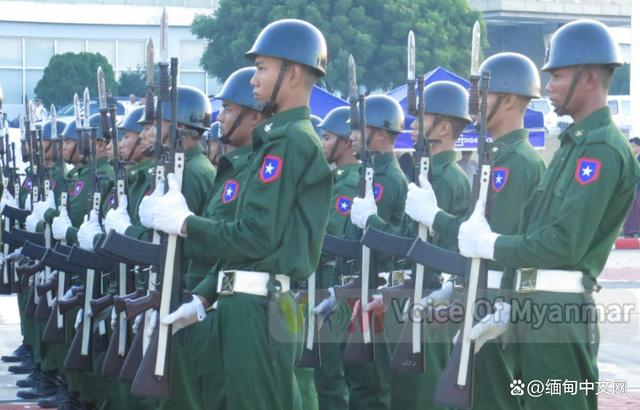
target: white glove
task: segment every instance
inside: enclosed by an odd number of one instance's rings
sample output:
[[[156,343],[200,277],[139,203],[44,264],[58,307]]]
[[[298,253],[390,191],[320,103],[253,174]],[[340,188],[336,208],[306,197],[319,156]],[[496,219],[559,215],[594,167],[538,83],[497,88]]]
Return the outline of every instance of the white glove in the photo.
[[[374,294],[376,295],[372,295],[371,299],[366,305],[364,311],[367,312],[373,311],[374,314],[377,315],[384,313],[384,304],[383,295],[381,294]]]
[[[132,326],[132,330],[134,334],[137,334],[139,330],[144,318],[144,314],[138,314],[135,318]]]
[[[53,220],[51,229],[54,239],[59,240],[65,240],[66,236],[67,229],[71,227],[72,225],[71,221],[68,215],[66,207],[61,205],[59,208],[59,216]]]
[[[27,231],[32,232],[36,232],[36,230],[38,223],[42,220],[39,216],[35,214],[35,211],[28,215],[25,221],[25,226]]]
[[[84,313],[82,307],[78,312],[75,320],[74,327],[76,330],[77,332],[80,328],[80,325],[82,322],[83,317]]]
[[[151,212],[156,199],[160,197],[164,194],[164,188],[163,184],[158,183],[155,187],[154,191],[149,195],[144,196],[139,206],[139,217],[142,225],[148,228],[153,228],[153,221]]]
[[[111,330],[114,331],[116,330],[118,323],[118,315],[115,308],[112,308],[111,315],[111,323],[110,321]]]
[[[454,292],[454,285],[452,281],[448,281],[442,285],[441,289],[433,291],[427,296],[421,299],[417,304],[423,308],[430,307],[435,307],[441,305],[446,305],[451,304],[452,299]]]
[[[321,301],[319,304],[312,309],[313,313],[319,315],[324,318],[329,315],[332,311],[337,302],[335,295],[335,291],[333,287],[330,287],[328,290],[330,296]]]
[[[377,206],[372,192],[369,192],[364,198],[360,198],[356,197],[353,201],[350,213],[351,220],[353,224],[362,229],[365,229],[368,218],[372,215],[377,215]]]
[[[458,235],[458,243],[460,254],[466,257],[472,258],[476,257],[493,260],[494,258],[494,249],[495,243],[499,235],[491,231],[491,229],[484,215],[485,211],[484,203],[478,201],[472,214],[469,219],[461,224]]]
[[[16,200],[6,187],[3,190],[2,198],[0,200],[0,213],[2,212],[6,204],[7,205],[11,207],[18,208],[18,205]]]
[[[167,178],[169,188],[166,194],[161,197],[156,199],[153,206],[152,211],[153,228],[167,233],[168,234],[181,235],[182,227],[186,218],[194,214],[189,210],[185,199],[180,191],[179,186],[174,174],[170,173]]]
[[[94,240],[95,236],[101,234],[102,230],[99,222],[99,218],[98,214],[96,210],[92,210],[87,218],[85,214],[85,221],[80,227],[77,234],[78,238],[78,242],[81,248],[89,250],[94,250]]]
[[[49,270],[48,273],[46,269],[45,271],[45,280],[48,282],[57,279],[58,275],[58,271],[56,270]]]
[[[47,210],[55,208],[55,202],[53,194],[50,194],[46,200],[37,202],[34,206],[33,210],[32,215],[36,215],[40,220],[44,220],[44,217]]]
[[[511,304],[504,302],[496,302],[494,305],[495,312],[484,317],[481,321],[474,325],[470,333],[469,338],[475,341],[475,353],[478,353],[479,351],[486,342],[494,339],[506,332],[510,321],[511,313]]]
[[[421,175],[419,179],[421,187],[419,187],[413,183],[409,184],[407,196],[405,204],[405,212],[409,217],[417,222],[432,228],[436,215],[441,210],[438,206],[436,196],[427,178]]]
[[[31,211],[31,193],[28,193],[26,197],[24,209],[27,210]]]
[[[67,290],[61,299],[63,301],[67,301],[73,297],[74,293],[74,287],[72,286]]]
[[[144,335],[146,339],[151,339],[156,328],[158,320],[158,311],[154,309],[150,314],[150,317],[144,330],[145,334]],[[174,328],[173,334],[175,334],[176,330]]]
[[[162,324],[167,325],[172,325],[172,329],[174,334],[181,329],[199,321],[203,321],[206,317],[206,312],[202,301],[194,294],[192,301],[181,305],[177,310],[162,318]]]
[[[128,201],[126,195],[121,195],[119,199],[118,207],[116,209],[112,209],[108,211],[105,217],[104,222],[105,231],[108,232],[113,229],[118,233],[123,235],[128,227],[131,226],[131,221],[128,213],[127,208]]]

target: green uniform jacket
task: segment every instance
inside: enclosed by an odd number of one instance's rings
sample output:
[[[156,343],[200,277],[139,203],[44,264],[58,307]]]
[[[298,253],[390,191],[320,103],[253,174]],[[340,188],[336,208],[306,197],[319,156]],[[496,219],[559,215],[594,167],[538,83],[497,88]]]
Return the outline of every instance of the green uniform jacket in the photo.
[[[25,204],[27,197],[31,192],[33,175],[32,168],[30,165],[25,168],[25,177],[20,186],[18,201],[20,208],[25,209]]]
[[[128,236],[142,240],[150,240],[150,230],[141,225],[139,217],[139,206],[144,196],[151,193],[154,188],[155,170],[155,163],[149,159],[145,159],[140,162],[131,166],[127,170],[127,196],[128,200],[127,209],[132,225],[128,227],[125,233]]]
[[[330,169],[323,155],[320,141],[312,126],[308,107],[300,107],[279,113],[259,124],[253,132],[253,149],[244,184],[239,196],[235,221],[213,221],[191,215],[186,221],[188,237],[203,244],[213,255],[225,259],[232,267],[288,275],[294,280],[305,281],[317,266],[331,202],[332,177]],[[213,275],[209,275],[194,291],[212,300],[215,294],[216,280]]]
[[[56,207],[60,205],[60,198],[61,194],[65,188],[65,179],[70,172],[73,168],[70,164],[64,163],[64,171],[60,169],[57,163],[51,167],[46,169],[48,173],[51,183],[51,189],[53,190]]]
[[[333,235],[352,239],[357,237],[358,228],[352,224],[350,217],[350,211],[353,200],[357,193],[357,187],[360,174],[360,163],[356,163],[348,164],[333,171],[333,186],[331,208],[326,232]],[[333,255],[323,254],[321,260],[319,269],[321,278],[321,286],[324,288],[338,284],[340,275],[348,275],[353,273],[354,269],[352,263],[348,263],[342,258],[335,258]]]
[[[251,152],[251,144],[246,146],[238,148],[219,159],[218,169],[210,198],[202,216],[207,219],[214,220],[233,221],[235,217],[239,195],[242,189]],[[190,265],[186,275],[186,290],[193,290],[202,280],[210,269],[219,263],[220,259],[211,253],[208,248],[201,243],[187,238],[184,242],[185,251],[191,256]],[[218,268],[211,273],[217,276]]]
[[[612,122],[610,110],[606,107],[595,111],[582,121],[573,125],[560,134],[561,146],[554,156],[538,187],[524,209],[519,235],[504,235],[499,237],[495,244],[494,256],[497,262],[509,267],[528,267],[579,270],[594,280],[602,270],[621,226],[633,201],[637,182],[640,177],[640,168],[630,149],[629,144]]]

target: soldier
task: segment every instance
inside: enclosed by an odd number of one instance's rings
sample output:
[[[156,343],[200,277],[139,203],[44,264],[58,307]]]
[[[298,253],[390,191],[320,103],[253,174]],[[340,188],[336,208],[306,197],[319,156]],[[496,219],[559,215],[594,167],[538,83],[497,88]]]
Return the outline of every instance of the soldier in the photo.
[[[470,187],[464,170],[455,162],[456,154],[454,150],[456,141],[464,129],[471,121],[468,110],[468,93],[461,85],[447,81],[439,81],[430,84],[424,90],[424,136],[431,147],[431,158],[429,181],[421,181],[421,186],[433,186],[433,190],[438,206],[450,215],[461,217],[465,213],[469,203]],[[420,375],[393,372],[391,381],[392,391],[392,409],[419,409],[428,404],[434,409],[441,409],[433,404],[433,397],[438,380],[446,365],[450,352],[450,326],[442,325],[431,327],[425,323],[423,348],[427,370]],[[440,272],[425,270],[424,291],[427,295],[421,303],[432,306],[436,300],[447,304],[451,302],[453,291],[453,282],[448,282],[441,286]],[[432,235],[432,243],[448,250],[457,251],[456,234],[435,231]],[[414,208],[422,209],[423,203],[411,200],[416,195],[412,192],[419,188],[414,184],[410,184],[405,210],[410,217],[415,214]],[[417,120],[412,123],[412,135],[414,140],[419,139]]]
[[[406,229],[404,214],[404,207],[407,191],[407,182],[395,156],[393,149],[397,136],[404,129],[404,114],[399,103],[385,95],[369,95],[365,101],[366,135],[361,136],[359,131],[354,130],[350,137],[353,141],[353,151],[359,153],[363,143],[369,153],[369,160],[374,172],[373,197],[354,198],[350,216],[352,223],[360,229],[372,226],[381,230],[402,235]],[[345,363],[348,382],[351,388],[350,409],[387,409],[390,405],[390,373],[389,369],[390,351],[379,329],[374,329],[376,339],[376,360],[372,363]],[[394,268],[393,261],[384,255],[372,253],[370,284],[377,284],[378,272],[391,272]],[[354,317],[359,309],[359,303],[354,306]]]
[[[538,71],[532,61],[525,56],[515,53],[499,53],[487,59],[480,67],[480,72],[488,71],[492,74],[487,103],[487,130],[492,134],[494,142],[492,160],[493,171],[491,190],[491,229],[504,234],[515,234],[517,230],[520,212],[537,187],[544,169],[544,161],[528,141],[528,132],[524,127],[524,116],[530,99],[539,97],[540,83]],[[513,346],[503,349],[498,342],[489,344],[477,355],[475,368],[477,376],[474,388],[474,409],[520,409],[519,397],[512,395],[507,385],[514,379],[515,363],[515,350]],[[407,213],[418,221],[451,238],[456,238],[462,217],[445,211],[436,192],[437,204],[429,191],[432,187],[428,186],[422,189],[411,187],[407,202]],[[493,302],[499,296],[504,266],[491,262],[486,297]]]
[[[355,157],[350,137],[351,131],[348,124],[350,112],[349,107],[338,107],[329,112],[318,126],[321,131],[325,157],[329,163],[334,164],[333,177],[334,182],[330,214],[326,232],[337,236],[355,238],[357,229],[352,224],[349,217],[352,202],[356,194],[360,168],[360,164]],[[326,318],[320,330],[320,336],[322,365],[315,369],[315,384],[318,396],[319,408],[324,409],[348,410],[349,392],[342,359],[343,351],[342,346],[346,338],[345,328],[350,316],[350,309],[345,303],[341,303],[332,314],[331,318]],[[353,274],[353,266],[341,259],[336,259],[324,254],[316,272],[319,278],[318,282],[321,289],[328,289],[335,300],[333,286],[341,284],[340,276]],[[320,309],[316,309],[318,313],[325,313]]]
[[[207,135],[206,148],[207,156],[213,165],[217,167],[219,158],[224,154],[224,143],[220,140],[219,131],[219,121],[215,121],[217,122],[212,123],[211,128]]]
[[[325,38],[312,24],[299,20],[289,19],[273,22],[262,30],[247,56],[255,61],[256,73],[251,80],[255,98],[264,103],[263,111],[274,115],[259,124],[252,134],[252,152],[243,182],[244,186],[236,199],[237,209],[234,221],[215,221],[194,216],[184,205],[184,200],[173,184],[168,193],[156,201],[150,214],[155,228],[171,234],[179,234],[201,243],[213,257],[223,258],[229,263],[222,279],[223,285],[217,303],[217,316],[220,328],[212,342],[224,353],[221,357],[224,381],[223,395],[228,409],[301,409],[301,401],[294,374],[298,335],[295,301],[290,291],[291,281],[305,281],[317,266],[330,203],[331,175],[327,162],[322,155],[320,142],[310,122],[309,101],[313,84],[324,75],[327,58]],[[196,289],[194,299],[160,320],[177,330],[206,317],[205,310],[215,299],[217,277],[209,274]],[[247,390],[246,379],[253,378],[251,388]]]
[[[515,269],[515,296],[509,301],[516,304],[514,311],[527,310],[525,303],[554,311],[563,321],[537,323],[525,322],[522,317],[513,317],[518,345],[518,364],[524,382],[535,380],[563,380],[594,383],[598,380],[597,353],[599,340],[592,293],[598,290],[597,280],[634,198],[636,184],[640,176],[640,167],[630,151],[628,143],[612,121],[607,102],[608,85],[614,70],[621,62],[617,44],[604,24],[589,20],[579,20],[563,26],[552,36],[546,62],[542,69],[552,74],[546,88],[558,113],[571,115],[575,123],[560,134],[561,146],[554,156],[538,187],[524,208],[517,233],[508,235],[493,231],[483,216],[483,207],[477,205],[470,219],[459,227],[459,249],[466,257],[481,257]],[[583,394],[545,395],[538,397],[524,396],[526,409],[597,409],[597,395],[593,392]],[[486,341],[502,335],[509,328],[511,304],[507,301],[473,327],[470,337],[476,341],[476,352]],[[513,276],[505,275],[503,281],[513,280]],[[571,314],[578,306],[582,314]],[[513,387],[521,387],[522,382],[515,381]]]

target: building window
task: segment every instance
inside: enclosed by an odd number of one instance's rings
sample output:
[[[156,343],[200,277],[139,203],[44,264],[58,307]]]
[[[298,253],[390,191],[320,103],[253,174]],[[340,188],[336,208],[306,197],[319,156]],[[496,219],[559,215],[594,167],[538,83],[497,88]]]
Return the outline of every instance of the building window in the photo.
[[[22,104],[22,69],[0,69],[0,77],[2,81],[4,96],[3,104]]]
[[[3,50],[0,54],[0,66],[7,66],[22,67],[22,43],[21,38],[0,37],[0,50]]]
[[[56,43],[56,53],[61,54],[70,52],[73,53],[80,53],[85,51],[85,40],[65,39],[58,39]]]
[[[36,70],[30,69],[25,71],[25,90],[26,94],[28,94],[30,98],[36,97],[35,88],[39,80],[43,78],[44,70]]]
[[[88,47],[88,51],[92,53],[99,53],[107,59],[110,64],[115,67],[116,66],[115,51],[115,41],[111,40],[89,40]]]
[[[222,85],[218,80],[217,78],[209,77],[207,77],[207,94],[209,95],[213,95],[217,94],[220,90],[222,86]]]
[[[205,42],[201,41],[196,41],[189,40],[185,41],[180,41],[180,51],[179,55],[180,63],[180,68],[186,70],[201,70],[200,63],[200,59],[204,52],[205,46]]]
[[[120,40],[118,43],[118,70],[128,70],[135,69],[139,67],[144,67],[146,58],[145,43],[144,41],[130,41]],[[115,62],[109,61],[113,64]]]
[[[54,43],[52,39],[25,39],[25,66],[27,67],[42,68],[47,66],[54,52]]]

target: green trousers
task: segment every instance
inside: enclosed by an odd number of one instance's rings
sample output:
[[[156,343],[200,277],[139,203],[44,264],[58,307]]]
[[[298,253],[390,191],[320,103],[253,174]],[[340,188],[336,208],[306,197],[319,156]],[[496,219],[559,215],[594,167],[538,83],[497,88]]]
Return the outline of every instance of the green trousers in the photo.
[[[298,352],[299,328],[296,303],[291,293],[287,291],[276,300],[265,297],[243,294],[221,295],[218,300],[218,323],[215,334],[219,344],[224,382],[224,393],[225,409],[234,410],[301,410],[302,406],[300,393],[294,372]]]
[[[578,389],[576,395],[568,394],[553,395],[545,392],[539,397],[534,397],[526,392],[523,398],[526,410],[544,410],[597,409],[597,398],[596,393],[598,377],[597,356],[599,345],[599,333],[592,294],[575,294],[551,292],[531,292],[518,294],[512,304],[512,320],[516,320],[516,335],[518,343],[518,360],[517,365],[525,386],[535,380],[547,385],[547,381],[576,382],[592,382],[596,387],[587,394]],[[548,309],[543,321],[531,315],[532,309],[538,309]]]

